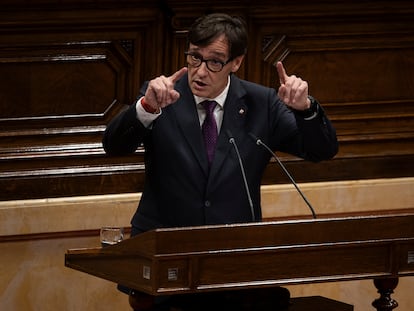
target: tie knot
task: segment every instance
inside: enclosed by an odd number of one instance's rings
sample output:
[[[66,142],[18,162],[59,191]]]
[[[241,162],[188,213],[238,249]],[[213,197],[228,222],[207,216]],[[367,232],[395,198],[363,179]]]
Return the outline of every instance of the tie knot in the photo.
[[[216,108],[217,102],[215,101],[211,101],[207,100],[201,103],[206,111],[207,114],[210,115],[213,113],[215,106]]]

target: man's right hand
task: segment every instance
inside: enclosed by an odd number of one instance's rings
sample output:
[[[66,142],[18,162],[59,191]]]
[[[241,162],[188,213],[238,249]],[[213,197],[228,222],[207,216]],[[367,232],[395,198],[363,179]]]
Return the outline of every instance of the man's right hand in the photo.
[[[145,95],[145,103],[151,107],[155,110],[162,108],[174,103],[179,99],[180,95],[174,88],[175,83],[187,72],[187,67],[183,67],[172,75],[168,77],[162,76],[156,78],[150,81],[147,89]]]

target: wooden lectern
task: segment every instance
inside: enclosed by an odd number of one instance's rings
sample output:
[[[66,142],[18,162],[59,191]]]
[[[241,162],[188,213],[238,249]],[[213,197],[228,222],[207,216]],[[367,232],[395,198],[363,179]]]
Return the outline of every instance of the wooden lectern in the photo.
[[[280,221],[242,224],[160,229],[147,232],[105,248],[67,250],[65,257],[65,266],[142,291],[152,295],[158,295],[279,286],[295,284],[363,279],[373,279],[381,296],[371,304],[378,310],[392,310],[398,305],[390,296],[398,282],[398,277],[414,275],[414,213],[321,219]]]

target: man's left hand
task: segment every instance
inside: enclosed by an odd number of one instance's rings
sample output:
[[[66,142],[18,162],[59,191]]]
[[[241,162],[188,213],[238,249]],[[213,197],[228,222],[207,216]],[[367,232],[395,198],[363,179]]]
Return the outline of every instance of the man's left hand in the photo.
[[[280,86],[278,91],[278,95],[285,104],[291,108],[296,110],[301,111],[305,110],[309,108],[311,103],[308,97],[308,83],[300,78],[294,75],[288,76],[282,62],[279,61],[277,64],[277,69],[279,77],[280,82]]]

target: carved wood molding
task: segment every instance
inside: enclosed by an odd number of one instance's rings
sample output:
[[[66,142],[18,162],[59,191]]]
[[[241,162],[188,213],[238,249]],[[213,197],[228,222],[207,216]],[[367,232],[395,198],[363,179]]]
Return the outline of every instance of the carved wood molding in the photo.
[[[133,102],[143,81],[160,74],[172,73],[184,64],[183,52],[186,48],[186,31],[196,17],[202,14],[220,11],[243,16],[248,24],[250,44],[245,63],[238,73],[239,77],[277,88],[278,79],[274,64],[282,59],[289,73],[294,73],[308,80],[312,95],[319,99],[337,129],[341,149],[335,160],[314,166],[287,155],[280,155],[299,181],[312,181],[410,176],[413,158],[414,74],[414,45],[412,17],[414,13],[412,1],[351,1],[344,2],[299,0],[295,3],[268,0],[212,1],[167,0],[163,1],[88,1],[68,0],[63,4],[54,0],[33,1],[30,5],[21,1],[7,0],[0,10],[0,187],[4,190],[0,199],[7,199],[140,191],[144,181],[143,149],[131,157],[109,158],[103,152],[101,140],[106,124],[122,109]],[[274,163],[270,163],[263,180],[265,184],[287,182]]]

